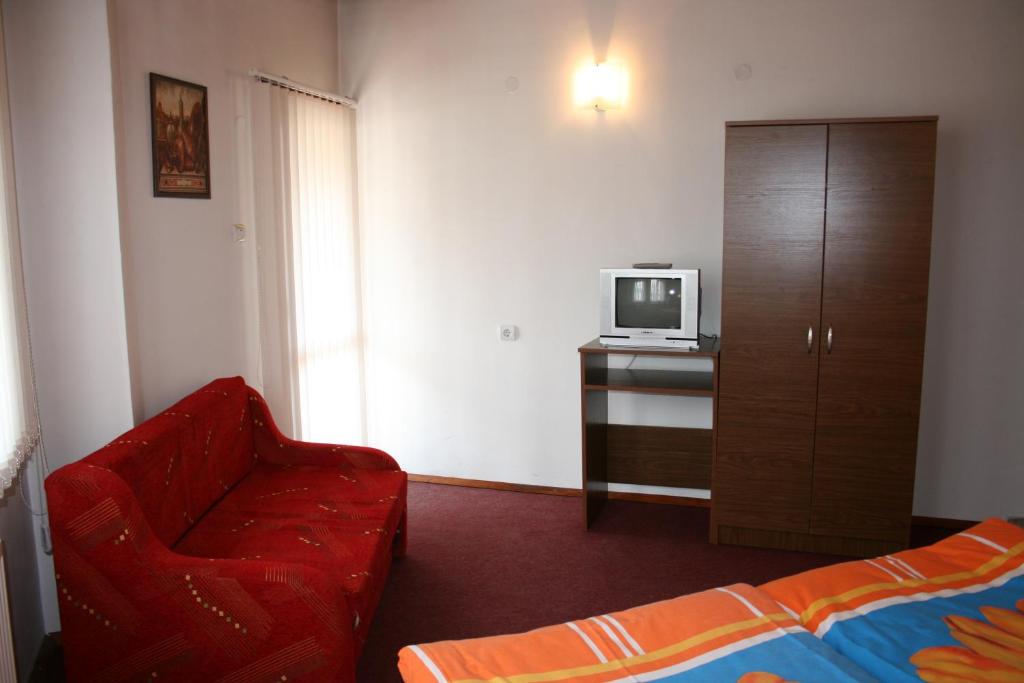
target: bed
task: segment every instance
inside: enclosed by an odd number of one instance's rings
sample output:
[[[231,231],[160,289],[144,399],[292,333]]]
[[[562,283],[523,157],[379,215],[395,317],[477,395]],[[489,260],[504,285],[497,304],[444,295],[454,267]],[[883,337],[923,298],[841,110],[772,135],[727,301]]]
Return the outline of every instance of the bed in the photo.
[[[1024,529],[994,518],[931,546],[873,559],[846,562],[773,581],[760,587],[736,584],[614,613],[542,628],[521,634],[407,646],[399,654],[399,669],[406,683],[466,683],[484,681],[605,683],[615,681],[737,681],[741,683],[766,683],[828,681],[1024,681]]]

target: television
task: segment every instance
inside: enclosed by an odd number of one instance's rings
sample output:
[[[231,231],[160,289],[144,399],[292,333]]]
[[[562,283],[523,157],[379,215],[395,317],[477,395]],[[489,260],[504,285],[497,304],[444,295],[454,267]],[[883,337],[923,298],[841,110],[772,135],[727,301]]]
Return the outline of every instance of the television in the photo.
[[[695,347],[699,345],[700,293],[700,269],[601,269],[600,274],[601,310],[600,343],[611,346]]]

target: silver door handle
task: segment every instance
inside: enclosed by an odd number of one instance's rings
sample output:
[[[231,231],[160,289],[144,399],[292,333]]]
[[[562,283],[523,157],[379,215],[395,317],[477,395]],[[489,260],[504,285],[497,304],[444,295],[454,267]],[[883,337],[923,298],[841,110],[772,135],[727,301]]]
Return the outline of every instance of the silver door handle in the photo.
[[[826,339],[827,345],[827,349],[828,353],[831,353],[832,347],[833,331],[831,326],[829,326]]]
[[[810,354],[812,350],[813,338],[813,327],[809,325],[807,335],[807,350]]]

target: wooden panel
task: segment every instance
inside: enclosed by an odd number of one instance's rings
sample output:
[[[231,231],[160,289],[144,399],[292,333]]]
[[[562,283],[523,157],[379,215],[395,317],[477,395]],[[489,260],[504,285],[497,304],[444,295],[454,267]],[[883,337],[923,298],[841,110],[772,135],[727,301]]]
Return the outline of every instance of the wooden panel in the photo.
[[[712,414],[716,400],[718,339],[705,338],[697,351],[635,347],[604,347],[595,340],[580,347],[581,401],[583,456],[582,488],[585,525],[590,526],[607,500],[611,498],[709,507],[708,500],[655,495],[613,492],[608,491],[608,482],[691,488],[708,488],[710,463],[713,459],[714,430],[700,430],[608,424],[608,391],[632,391],[709,397],[712,401]],[[712,362],[711,372],[615,369],[608,368],[608,357],[619,354],[643,357],[710,358]]]
[[[580,354],[581,366],[581,406],[582,428],[582,491],[584,524],[587,529],[599,513],[607,497],[607,441],[606,434],[608,415],[607,391],[588,391],[584,384],[586,375],[602,368],[607,370],[607,356],[599,354]]]
[[[713,368],[713,380],[712,415],[712,469],[711,490],[714,491],[714,464],[717,460],[718,442],[718,419],[720,364],[717,358]],[[709,543],[718,543],[718,523],[714,506],[710,504],[709,527]]]
[[[934,122],[938,120],[938,116],[932,115],[923,115],[919,116],[885,117],[824,118],[808,119],[764,120],[730,121],[725,122],[726,127],[763,126],[794,125],[848,124],[911,122]]]
[[[693,358],[698,357],[713,358],[717,357],[719,350],[719,338],[701,337],[697,351],[692,351],[687,347],[667,347],[661,348],[649,347],[607,346],[600,343],[600,338],[596,338],[578,348],[581,353],[594,353],[616,355],[641,355],[647,357],[662,357]]]
[[[708,489],[711,484],[711,463],[712,431],[708,429],[695,429],[612,424],[607,426],[607,475],[610,482],[646,485]]]
[[[910,529],[927,302],[936,129],[935,122],[830,126],[827,204],[821,342],[811,530],[818,534],[835,534],[907,543]],[[830,353],[827,348],[826,335],[830,326],[834,335]]]
[[[817,345],[808,346],[808,328],[818,335],[820,308],[827,132],[826,125],[740,127],[727,129],[724,226],[722,340],[718,381],[717,440],[713,477],[712,505],[716,524],[805,532],[809,529],[813,441],[817,383]]]
[[[713,375],[706,371],[694,371],[643,369],[598,368],[587,372],[586,383],[587,388],[602,388],[607,390],[685,396],[713,396]]]

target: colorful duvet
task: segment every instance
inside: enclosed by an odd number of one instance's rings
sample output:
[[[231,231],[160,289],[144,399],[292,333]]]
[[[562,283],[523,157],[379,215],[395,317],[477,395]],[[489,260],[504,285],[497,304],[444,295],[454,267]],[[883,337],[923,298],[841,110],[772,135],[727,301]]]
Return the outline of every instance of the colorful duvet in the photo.
[[[990,520],[932,546],[874,559],[844,563],[781,579],[761,587],[825,643],[883,681],[1024,681],[1024,530],[1000,520]]]
[[[924,681],[951,683],[978,681],[1024,682],[1024,530],[999,520],[990,520],[932,546],[873,559],[848,562],[781,579],[757,588],[740,584],[522,634],[405,647],[399,654],[399,668],[406,683],[536,682],[565,681],[600,683],[615,681],[723,681],[745,683],[780,683],[784,681]]]
[[[522,634],[460,641],[448,641],[403,648],[399,655],[399,668],[406,683],[468,683],[472,681],[512,681],[519,683],[562,681],[597,683],[616,681],[739,681],[743,683],[872,681],[871,677],[810,634],[762,592],[748,585],[738,584],[624,611],[548,627]]]

